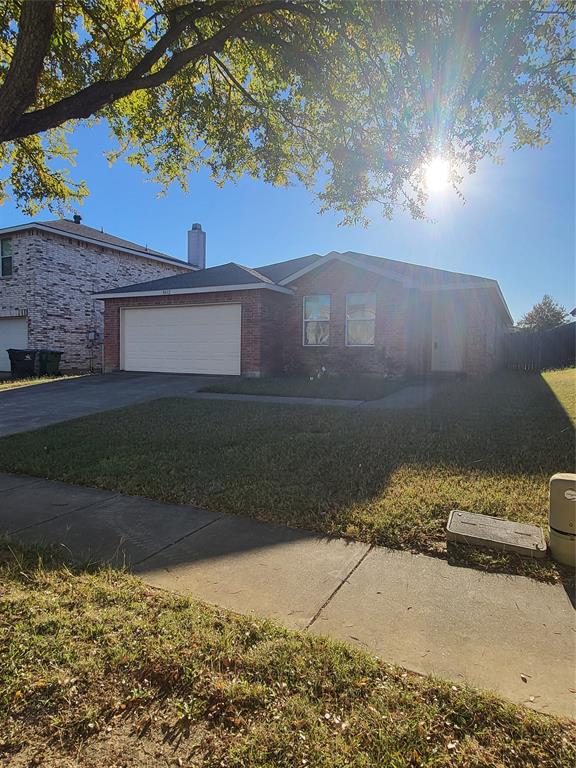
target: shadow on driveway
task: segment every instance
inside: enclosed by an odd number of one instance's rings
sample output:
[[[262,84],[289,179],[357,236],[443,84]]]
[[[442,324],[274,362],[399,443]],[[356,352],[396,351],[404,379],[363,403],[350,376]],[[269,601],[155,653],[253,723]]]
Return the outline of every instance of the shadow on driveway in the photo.
[[[96,413],[124,407],[149,400],[167,397],[180,397],[193,396],[201,388],[220,380],[221,377],[174,374],[119,373],[106,375],[95,375],[8,390],[0,393],[0,436],[5,436]]]

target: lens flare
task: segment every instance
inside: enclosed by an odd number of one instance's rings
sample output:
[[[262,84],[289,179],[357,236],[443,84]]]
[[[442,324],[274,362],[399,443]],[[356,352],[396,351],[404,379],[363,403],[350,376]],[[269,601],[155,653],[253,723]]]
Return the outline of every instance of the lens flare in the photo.
[[[426,187],[429,193],[433,193],[443,191],[449,186],[450,172],[450,165],[448,161],[441,157],[437,157],[428,163],[425,168],[425,179]]]

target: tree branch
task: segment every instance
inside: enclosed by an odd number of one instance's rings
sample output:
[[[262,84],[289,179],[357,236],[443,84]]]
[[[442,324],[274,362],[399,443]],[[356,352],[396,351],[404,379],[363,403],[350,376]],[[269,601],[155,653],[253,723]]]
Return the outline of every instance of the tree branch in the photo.
[[[46,108],[23,114],[0,132],[0,142],[10,141],[56,127],[69,120],[89,117],[105,106],[139,90],[157,87],[167,82],[184,67],[216,52],[222,50],[226,42],[240,33],[244,24],[252,18],[281,11],[286,11],[309,17],[317,15],[314,10],[302,3],[288,2],[284,0],[274,0],[249,7],[235,15],[229,22],[211,37],[183,50],[174,53],[164,66],[151,74],[146,74],[178,39],[182,32],[198,18],[198,14],[206,16],[206,9],[173,22],[167,31],[126,76],[112,81],[99,81]],[[221,9],[226,3],[216,3]]]
[[[247,90],[237,79],[224,63],[215,54],[211,54],[211,58],[213,59],[220,70],[224,75],[244,97],[250,104],[263,112],[266,112],[266,108],[251,95]]]
[[[32,104],[35,98],[44,60],[48,51],[54,26],[55,0],[30,0],[23,3],[19,21],[18,35],[13,57],[4,81],[0,89],[0,134],[8,126]]]

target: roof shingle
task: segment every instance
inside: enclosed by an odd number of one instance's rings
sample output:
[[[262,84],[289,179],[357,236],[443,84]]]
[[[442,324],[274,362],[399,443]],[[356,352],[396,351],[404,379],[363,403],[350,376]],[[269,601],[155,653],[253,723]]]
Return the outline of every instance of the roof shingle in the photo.
[[[122,238],[120,238],[89,226],[65,219],[37,222],[37,223],[43,226],[71,236],[75,235],[80,237],[98,241],[105,245],[114,246],[114,245],[135,251],[142,255],[149,255],[158,257],[175,262],[184,266],[188,266],[188,264],[182,260]]]
[[[279,282],[300,270],[309,266],[323,257],[318,254],[310,254],[310,255],[282,262],[271,264],[256,268],[259,273],[266,276],[275,282]]]
[[[260,283],[264,286],[269,285],[274,285],[271,280],[252,269],[230,262],[230,263],[192,272],[188,272],[159,279],[104,291],[98,293],[113,294],[135,293],[147,291],[178,290],[186,289],[249,285]]]

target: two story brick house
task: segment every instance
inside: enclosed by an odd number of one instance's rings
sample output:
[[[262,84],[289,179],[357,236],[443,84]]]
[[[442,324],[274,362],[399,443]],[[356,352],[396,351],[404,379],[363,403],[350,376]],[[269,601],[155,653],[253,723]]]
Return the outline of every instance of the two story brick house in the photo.
[[[484,374],[500,366],[503,337],[513,323],[497,281],[364,254],[331,252],[323,256],[315,254],[254,269],[231,263],[185,274],[107,290],[97,296],[105,302],[104,370],[153,371],[258,376],[286,372],[313,374],[324,368],[328,373],[367,373],[391,375],[426,374]]]
[[[52,348],[63,352],[61,366],[63,370],[100,370],[102,365],[103,302],[92,300],[95,292],[140,281],[193,272],[205,265],[185,262],[83,224],[77,215],[73,220],[36,222],[0,229],[0,371],[10,370],[7,348]]]

